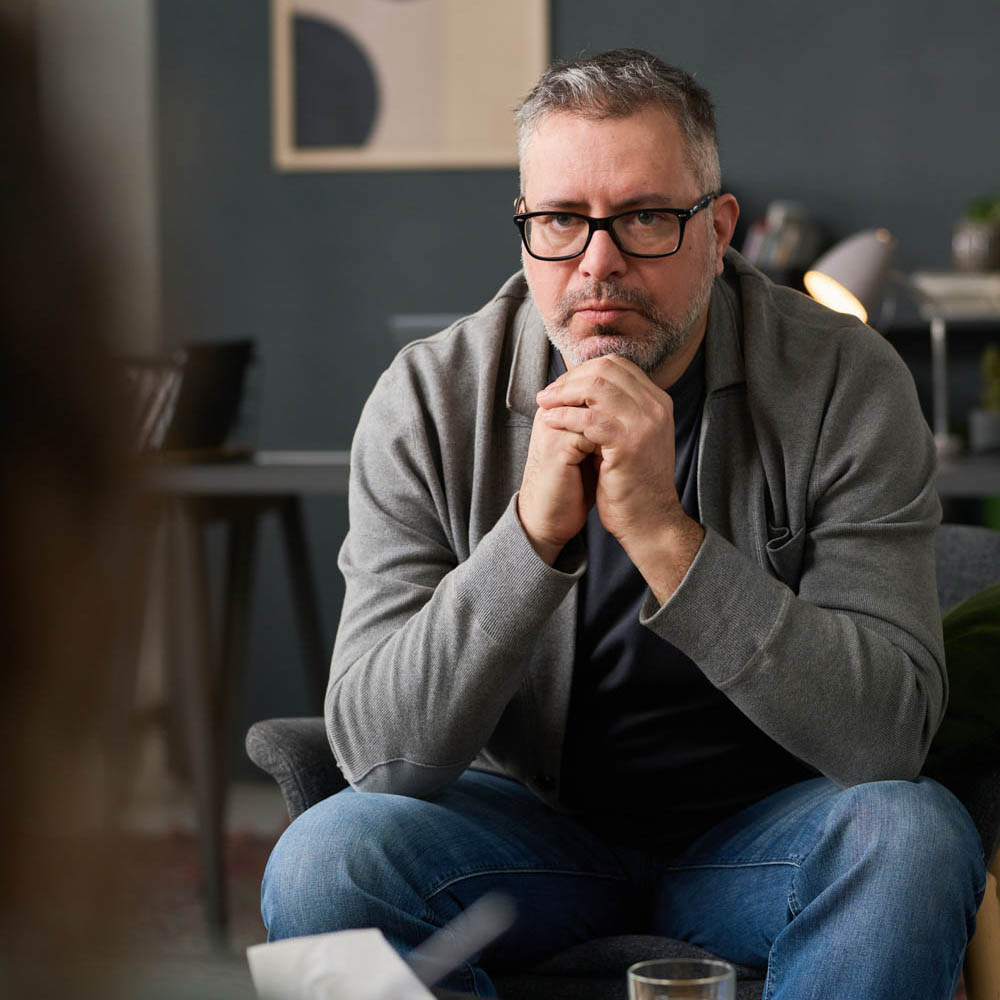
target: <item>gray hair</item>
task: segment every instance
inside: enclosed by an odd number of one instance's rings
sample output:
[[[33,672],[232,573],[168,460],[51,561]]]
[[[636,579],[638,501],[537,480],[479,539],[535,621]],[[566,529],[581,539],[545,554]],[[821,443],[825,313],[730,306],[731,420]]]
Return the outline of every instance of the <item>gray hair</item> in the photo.
[[[714,107],[709,93],[684,70],[668,65],[652,54],[639,49],[616,49],[578,60],[555,62],[515,111],[518,146],[522,164],[530,137],[543,117],[554,112],[563,112],[596,119],[626,117],[651,107],[660,107],[674,117],[684,138],[686,159],[704,193],[719,191],[721,180]]]

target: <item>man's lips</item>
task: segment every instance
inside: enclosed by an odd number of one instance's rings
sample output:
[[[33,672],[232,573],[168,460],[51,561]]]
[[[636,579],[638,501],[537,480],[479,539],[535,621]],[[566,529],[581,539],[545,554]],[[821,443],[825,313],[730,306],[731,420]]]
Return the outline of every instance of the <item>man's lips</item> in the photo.
[[[574,309],[574,314],[587,322],[599,324],[612,322],[627,313],[634,311],[633,307],[617,303],[594,302],[585,304]]]

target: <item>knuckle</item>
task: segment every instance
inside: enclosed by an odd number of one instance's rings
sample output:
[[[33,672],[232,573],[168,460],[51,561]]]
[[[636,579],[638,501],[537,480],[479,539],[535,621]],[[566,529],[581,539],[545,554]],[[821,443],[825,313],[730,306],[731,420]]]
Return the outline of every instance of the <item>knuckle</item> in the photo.
[[[673,402],[670,396],[666,394],[662,394],[652,398],[649,403],[648,412],[653,419],[657,421],[662,421],[672,417],[673,407]]]

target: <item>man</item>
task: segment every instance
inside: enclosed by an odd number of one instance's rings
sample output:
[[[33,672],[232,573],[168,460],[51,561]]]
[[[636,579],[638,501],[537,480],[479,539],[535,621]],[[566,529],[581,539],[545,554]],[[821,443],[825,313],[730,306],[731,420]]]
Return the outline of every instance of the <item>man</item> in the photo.
[[[517,205],[524,267],[480,313],[404,350],[374,389],[352,447],[351,527],[339,560],[348,584],[327,696],[328,735],[352,787],[300,816],[278,844],[265,880],[262,909],[272,938],[374,924],[405,952],[491,887],[508,891],[520,909],[516,928],[447,985],[493,996],[488,972],[528,965],[568,945],[609,933],[647,932],[687,939],[735,961],[768,968],[767,997],[950,998],[984,881],[981,846],[967,813],[943,787],[917,777],[946,702],[946,683],[933,572],[934,452],[909,376],[890,348],[868,328],[769,282],[728,248],[739,209],[720,181],[712,102],[690,76],[634,49],[552,67],[518,110],[522,189]]]

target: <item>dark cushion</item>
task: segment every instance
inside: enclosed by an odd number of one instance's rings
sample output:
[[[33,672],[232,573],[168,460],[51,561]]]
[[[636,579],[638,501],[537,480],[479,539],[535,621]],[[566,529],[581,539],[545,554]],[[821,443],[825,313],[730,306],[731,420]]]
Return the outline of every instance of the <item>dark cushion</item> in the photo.
[[[716,958],[711,953],[694,945],[653,935],[626,935],[599,939],[574,946],[522,974],[494,977],[499,993],[504,1000],[626,1000],[626,970],[636,962],[651,959],[682,957],[699,958]],[[738,981],[737,1000],[761,1000],[765,970],[736,965]]]
[[[1000,584],[996,584],[970,597],[947,612],[942,622],[950,690],[947,712],[929,752],[925,773],[950,788],[966,806],[980,831],[987,860],[995,854],[1000,840],[1000,676]]]

